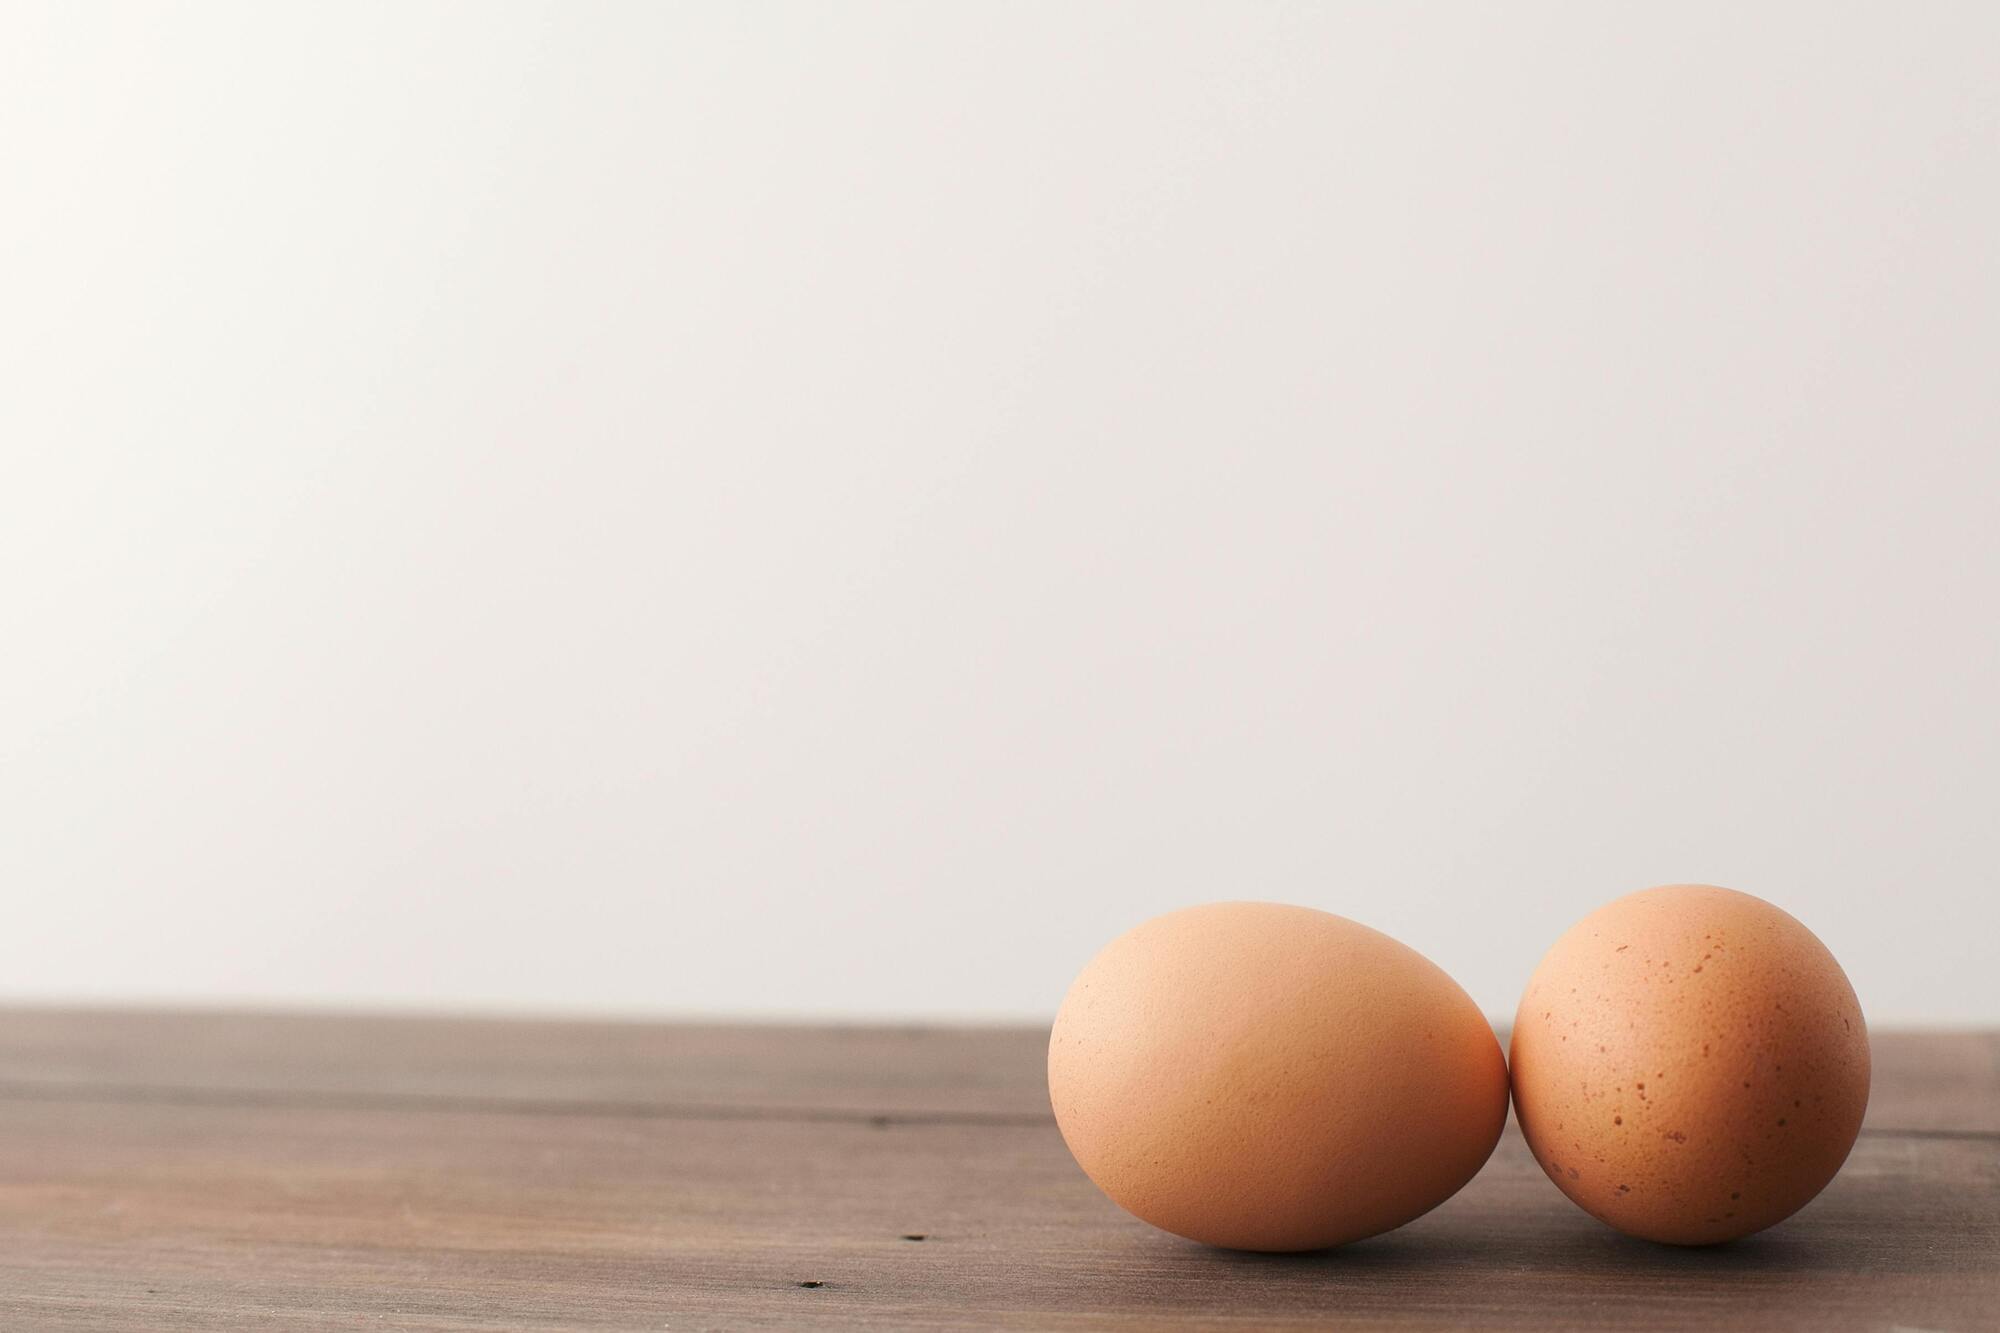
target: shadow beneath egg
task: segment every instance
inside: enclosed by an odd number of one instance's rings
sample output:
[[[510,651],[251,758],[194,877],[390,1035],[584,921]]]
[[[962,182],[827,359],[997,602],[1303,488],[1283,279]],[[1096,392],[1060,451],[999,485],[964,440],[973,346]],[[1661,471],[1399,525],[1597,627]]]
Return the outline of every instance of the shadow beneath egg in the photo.
[[[1685,1325],[1688,1309],[1747,1309],[1785,1317],[1760,1324],[1754,1313],[1743,1326],[1836,1327],[1841,1313],[1897,1302],[1915,1327],[1962,1327],[1968,1281],[2000,1287],[1993,1265],[1993,1238],[2000,1223],[1993,1186],[2000,1164],[1993,1135],[1962,1139],[1880,1134],[1862,1139],[1844,1171],[1803,1211],[1763,1232],[1714,1246],[1681,1247],[1634,1239],[1610,1229],[1562,1197],[1511,1132],[1486,1168],[1458,1195],[1403,1228],[1343,1247],[1302,1254],[1269,1254],[1209,1248],[1133,1225],[1120,1267],[1122,1300],[1165,1319],[1202,1311],[1339,1312],[1345,1317],[1395,1324],[1423,1314],[1444,1325],[1529,1319],[1557,1293],[1574,1326]]]
[[[1449,1272],[1460,1278],[1481,1274],[1510,1278],[1556,1271],[1570,1278],[1593,1275],[1684,1275],[1695,1278],[1727,1274],[1740,1283],[1746,1275],[1855,1274],[1855,1233],[1850,1227],[1795,1220],[1748,1237],[1707,1246],[1679,1246],[1626,1237],[1580,1213],[1572,1217],[1532,1219],[1517,1227],[1497,1228],[1489,1221],[1460,1222],[1448,1217],[1426,1218],[1389,1233],[1343,1246],[1303,1253],[1268,1253],[1222,1250],[1185,1243],[1186,1252],[1225,1269],[1262,1272],[1273,1278],[1337,1274],[1354,1278]],[[1904,1230],[1896,1247],[1895,1265],[1899,1271],[1954,1270],[1963,1261],[1950,1256],[1956,1246],[1938,1246]]]
[[[1907,1303],[1915,1327],[1958,1327],[1951,1314],[1968,1274],[1991,1272],[1991,1167],[1943,1181],[1857,1175],[1796,1216],[1754,1236],[1707,1247],[1671,1246],[1623,1236],[1560,1199],[1544,1181],[1534,1189],[1477,1189],[1398,1230],[1342,1247],[1294,1255],[1221,1250],[1145,1230],[1137,1221],[1117,1270],[1126,1307],[1158,1314],[1162,1321],[1204,1311],[1296,1315],[1337,1311],[1344,1317],[1394,1324],[1422,1316],[1455,1326],[1483,1321],[1514,1326],[1558,1297],[1569,1321],[1550,1327],[1683,1326],[1688,1309],[1787,1312],[1784,1327],[1835,1327],[1838,1313],[1890,1301]],[[1753,1312],[1742,1327],[1770,1326]]]

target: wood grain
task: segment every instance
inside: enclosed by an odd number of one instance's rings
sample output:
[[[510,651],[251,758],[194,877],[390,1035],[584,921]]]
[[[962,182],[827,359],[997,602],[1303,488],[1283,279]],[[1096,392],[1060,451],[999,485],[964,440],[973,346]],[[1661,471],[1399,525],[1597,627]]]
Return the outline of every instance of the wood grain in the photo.
[[[122,1012],[16,1009],[0,1012],[0,1087],[21,1090],[116,1086],[254,1093],[702,1108],[740,1107],[914,1113],[1049,1114],[1043,1071],[1047,1033],[1023,1029],[798,1027],[226,1013]]]
[[[1387,1328],[2000,1329],[2000,1042],[1991,1034],[1877,1035],[1877,1095],[1869,1126],[1842,1176],[1807,1210],[1773,1231],[1717,1250],[1680,1251],[1621,1239],[1576,1210],[1545,1180],[1511,1130],[1487,1170],[1443,1208],[1392,1235],[1324,1255],[1279,1258],[1212,1252],[1148,1229],[1101,1198],[1070,1162],[1040,1097],[1041,1033],[742,1028],[265,1016],[0,1012],[0,1328],[565,1328],[1291,1326],[1339,1322]]]

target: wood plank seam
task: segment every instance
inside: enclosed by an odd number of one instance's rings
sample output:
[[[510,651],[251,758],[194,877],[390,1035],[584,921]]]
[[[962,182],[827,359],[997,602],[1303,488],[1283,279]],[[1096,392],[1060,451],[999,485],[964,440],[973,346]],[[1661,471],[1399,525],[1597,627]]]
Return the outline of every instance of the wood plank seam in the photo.
[[[464,1098],[414,1094],[368,1094],[179,1088],[144,1085],[0,1083],[0,1100],[90,1104],[244,1108],[593,1117],[631,1119],[858,1124],[877,1126],[948,1125],[1002,1127],[1040,1127],[1053,1124],[1053,1115],[994,1112],[872,1112],[832,1107],[766,1107],[751,1105],[705,1105],[572,1099]],[[1862,1137],[1987,1141],[2000,1141],[2000,1131],[1863,1126]]]

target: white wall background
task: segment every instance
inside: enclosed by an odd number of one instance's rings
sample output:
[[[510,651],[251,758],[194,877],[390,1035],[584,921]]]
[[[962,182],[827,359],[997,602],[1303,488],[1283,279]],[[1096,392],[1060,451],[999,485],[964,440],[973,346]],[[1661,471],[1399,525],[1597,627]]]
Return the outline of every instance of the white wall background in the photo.
[[[1758,891],[1804,918],[1843,959],[1874,1021],[2000,1021],[2000,78],[2000,6],[690,4],[8,5],[0,45],[0,894],[0,996],[774,1015],[1045,1016],[1094,947],[1144,916],[1206,898],[1283,897],[1355,916],[1419,947],[1504,1015],[1544,947],[1579,914],[1630,888],[1692,878]]]

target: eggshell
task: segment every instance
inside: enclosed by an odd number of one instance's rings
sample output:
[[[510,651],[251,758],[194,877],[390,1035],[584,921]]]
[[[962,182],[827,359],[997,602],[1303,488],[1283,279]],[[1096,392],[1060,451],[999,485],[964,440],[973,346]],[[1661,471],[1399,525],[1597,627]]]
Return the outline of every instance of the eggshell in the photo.
[[[1712,886],[1676,885],[1631,894],[1584,918],[1554,945],[1533,975],[1517,1012],[1511,1051],[1515,1107],[1527,1141],[1546,1173],[1579,1206],[1623,1233],[1663,1242],[1701,1245],[1740,1237],[1773,1225],[1805,1205],[1835,1176],[1856,1139],[1868,1097],[1871,1061],[1862,1013],[1846,976],[1824,945],[1800,922],[1760,898]]]
[[[1182,910],[1147,922],[1114,941],[1083,970],[1063,1003],[1050,1040],[1050,1095],[1061,1133],[1088,1176],[1122,1207],[1159,1228],[1208,1244],[1248,1250],[1300,1251],[1355,1241],[1405,1224],[1451,1197],[1490,1156],[1504,1123],[1508,1093],[1504,1059],[1489,1024],[1464,991],[1434,964],[1386,935],[1327,912],[1269,903],[1222,903]]]

